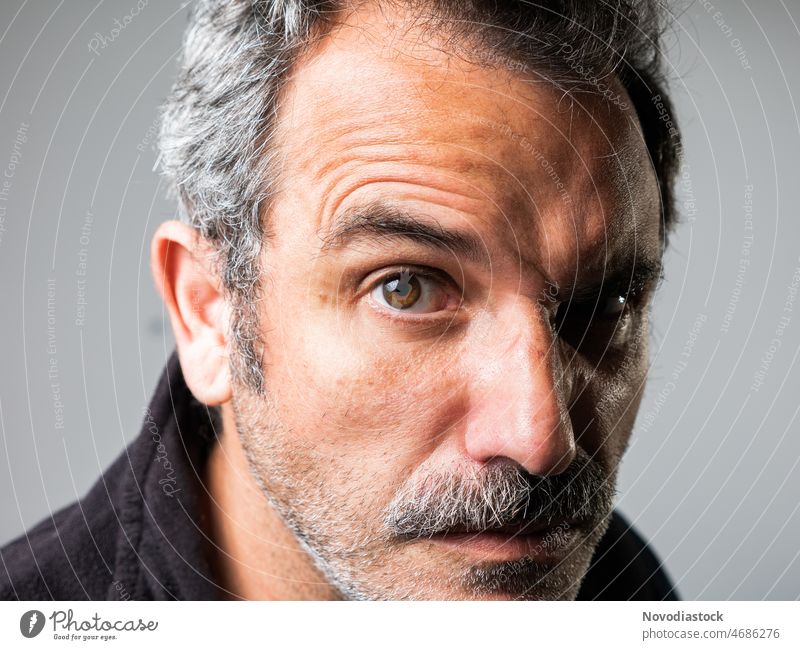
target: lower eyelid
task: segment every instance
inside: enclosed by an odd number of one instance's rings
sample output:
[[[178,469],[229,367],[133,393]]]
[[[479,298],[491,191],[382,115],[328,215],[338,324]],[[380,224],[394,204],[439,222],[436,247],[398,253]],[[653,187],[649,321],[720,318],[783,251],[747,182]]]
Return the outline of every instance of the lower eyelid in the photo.
[[[423,328],[427,327],[439,329],[453,322],[457,315],[457,310],[453,309],[445,309],[427,313],[405,312],[390,309],[375,303],[371,298],[368,302],[371,310],[375,312],[375,315],[390,322]]]

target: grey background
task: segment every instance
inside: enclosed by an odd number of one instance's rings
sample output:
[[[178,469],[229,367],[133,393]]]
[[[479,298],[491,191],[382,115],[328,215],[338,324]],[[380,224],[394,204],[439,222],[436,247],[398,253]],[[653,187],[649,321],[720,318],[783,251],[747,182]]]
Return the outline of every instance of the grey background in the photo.
[[[800,2],[742,2],[717,0],[718,7],[685,1],[675,8],[678,20],[667,41],[679,122],[684,132],[686,156],[679,195],[685,221],[667,256],[667,278],[657,296],[650,382],[620,479],[619,506],[652,542],[684,597],[696,599],[794,599],[800,597],[800,429],[797,416],[800,405],[800,298],[785,312],[800,266],[800,229],[796,205],[800,205],[800,121],[795,100],[800,92]],[[153,169],[152,127],[157,107],[170,86],[185,18],[183,3],[151,0],[137,16],[130,15],[137,2],[3,2],[0,6],[0,183],[10,169],[10,184],[0,205],[0,436],[0,544],[81,495],[138,431],[144,408],[174,341],[149,275],[148,244],[155,226],[174,212]],[[753,185],[751,230],[744,207],[746,185]],[[88,46],[99,33],[106,41],[95,53]],[[78,324],[80,291],[86,303],[84,321]],[[749,246],[749,265],[740,269],[743,247]],[[771,360],[762,361],[772,345],[781,345]],[[114,36],[115,19],[127,25]],[[21,127],[27,140],[18,144]]]

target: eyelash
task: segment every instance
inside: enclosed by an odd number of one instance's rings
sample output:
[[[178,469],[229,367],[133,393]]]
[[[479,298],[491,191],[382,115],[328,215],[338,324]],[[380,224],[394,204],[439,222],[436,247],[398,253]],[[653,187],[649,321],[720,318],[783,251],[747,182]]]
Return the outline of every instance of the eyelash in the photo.
[[[577,314],[584,312],[591,316],[591,321],[604,321],[622,324],[634,312],[641,306],[643,299],[643,290],[639,287],[634,288],[618,289],[603,292],[595,297],[591,297],[581,301],[565,301],[559,304],[557,312],[560,312],[562,308],[566,310],[568,315],[571,312]],[[619,313],[603,316],[603,309],[608,301],[620,297],[625,300]]]
[[[602,307],[607,300],[620,297],[624,298],[625,302],[623,309],[626,311],[633,308],[639,304],[641,300],[641,290],[637,288],[620,289],[608,290],[593,297],[590,297],[582,301],[576,301],[571,304],[577,309],[588,309],[597,313]],[[566,301],[562,304],[567,305],[571,301]],[[610,319],[616,318],[611,315]]]

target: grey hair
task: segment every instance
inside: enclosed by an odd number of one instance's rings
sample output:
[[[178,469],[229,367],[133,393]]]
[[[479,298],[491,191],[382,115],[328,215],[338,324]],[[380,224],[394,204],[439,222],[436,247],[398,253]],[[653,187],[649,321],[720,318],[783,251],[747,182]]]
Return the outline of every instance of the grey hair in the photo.
[[[231,307],[230,356],[233,378],[261,395],[264,391],[261,361],[263,347],[258,328],[258,303],[261,288],[260,255],[263,240],[270,235],[268,214],[280,183],[280,152],[274,138],[281,91],[292,68],[317,39],[330,31],[343,11],[353,9],[370,0],[197,0],[193,5],[183,45],[179,75],[162,109],[159,142],[161,168],[179,205],[179,219],[193,226],[212,245],[214,266],[221,278]],[[659,44],[664,14],[658,1],[594,0],[507,0],[372,0],[409,8],[428,29],[451,35],[454,49],[466,44],[468,54],[484,65],[499,65],[511,70],[530,69],[571,92],[596,90],[601,81],[616,76],[627,90],[639,118],[661,188],[664,237],[673,221],[673,181],[681,148],[673,116],[668,131],[662,114],[673,114],[663,86],[662,59]]]
[[[531,476],[513,462],[496,462],[471,471],[466,478],[458,473],[433,474],[403,486],[387,508],[384,517],[384,529],[392,536],[427,537],[456,530],[463,532],[481,532],[509,525],[552,524],[560,520],[592,527],[599,525],[607,518],[613,507],[615,492],[615,474],[608,475],[600,463],[582,450],[571,465],[562,473],[550,476]]]

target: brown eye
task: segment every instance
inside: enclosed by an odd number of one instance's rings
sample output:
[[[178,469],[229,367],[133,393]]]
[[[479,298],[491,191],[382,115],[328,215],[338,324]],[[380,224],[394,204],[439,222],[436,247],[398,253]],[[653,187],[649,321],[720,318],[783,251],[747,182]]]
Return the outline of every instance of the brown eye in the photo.
[[[447,308],[448,300],[448,291],[440,280],[434,276],[405,269],[404,270],[388,275],[375,286],[371,292],[372,300],[380,306],[389,311],[412,313],[433,313]]]
[[[404,270],[399,276],[382,284],[382,291],[384,299],[388,305],[396,309],[404,310],[412,307],[420,298],[422,291],[419,281],[414,274]]]

